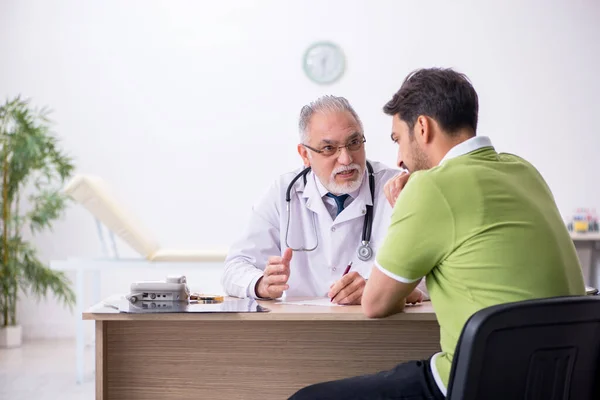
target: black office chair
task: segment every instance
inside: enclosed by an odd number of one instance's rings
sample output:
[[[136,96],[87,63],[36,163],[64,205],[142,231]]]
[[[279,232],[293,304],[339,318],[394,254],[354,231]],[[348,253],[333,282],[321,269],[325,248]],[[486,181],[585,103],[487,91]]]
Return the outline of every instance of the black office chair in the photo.
[[[600,296],[569,296],[525,301],[494,306],[478,311],[468,320],[463,329],[457,345],[451,370],[447,394],[449,400],[600,400]]]

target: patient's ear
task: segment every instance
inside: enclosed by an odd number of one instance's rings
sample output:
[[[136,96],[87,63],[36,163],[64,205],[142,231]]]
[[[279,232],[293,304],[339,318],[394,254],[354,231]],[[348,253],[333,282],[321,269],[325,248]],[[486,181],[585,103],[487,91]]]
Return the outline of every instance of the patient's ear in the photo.
[[[432,135],[430,121],[426,116],[420,115],[417,119],[415,126],[415,135],[420,139],[419,142],[421,144],[426,144],[431,141]]]
[[[305,167],[309,167],[311,165],[309,156],[308,151],[305,147],[300,144],[298,144],[297,148],[298,152],[302,159]]]

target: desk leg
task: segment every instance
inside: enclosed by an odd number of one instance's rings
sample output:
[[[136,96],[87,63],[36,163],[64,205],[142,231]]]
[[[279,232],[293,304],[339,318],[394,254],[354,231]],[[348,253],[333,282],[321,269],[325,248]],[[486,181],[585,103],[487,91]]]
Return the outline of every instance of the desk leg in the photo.
[[[598,280],[598,271],[597,269],[599,258],[598,256],[600,252],[600,241],[595,241],[591,243],[590,250],[590,255],[589,274],[591,286],[596,287],[594,288],[600,289],[600,283]]]
[[[595,262],[598,262],[595,254],[597,246],[595,242],[589,241],[583,242],[575,242],[578,257],[581,265],[582,271],[584,278],[585,285],[595,287],[600,289],[598,286],[597,277],[598,275],[595,269]]]
[[[109,322],[101,321],[96,321],[95,336],[95,380],[96,400],[108,399],[107,391],[106,368],[106,326]]]
[[[83,382],[84,372],[84,348],[85,344],[84,331],[84,322],[82,318],[84,310],[84,272],[82,268],[77,268],[76,273],[76,313],[77,317],[76,321],[76,380],[77,384],[81,384]]]
[[[100,269],[96,269],[92,271],[92,304],[97,304],[101,302],[102,301],[101,294],[101,271]],[[91,364],[95,365],[95,361],[93,359]],[[96,339],[94,337],[94,344]]]

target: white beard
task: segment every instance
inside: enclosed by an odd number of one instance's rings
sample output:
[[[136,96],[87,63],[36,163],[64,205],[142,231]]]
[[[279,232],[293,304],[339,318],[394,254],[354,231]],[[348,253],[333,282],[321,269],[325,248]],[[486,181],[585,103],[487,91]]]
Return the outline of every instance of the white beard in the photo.
[[[355,163],[353,163],[347,166],[342,166],[337,168],[333,170],[328,182],[321,182],[326,189],[330,192],[337,195],[346,194],[352,193],[359,188],[362,182],[364,174],[365,168]],[[354,169],[358,171],[357,177],[355,180],[342,184],[336,183],[335,178],[336,174],[346,171],[352,170]]]

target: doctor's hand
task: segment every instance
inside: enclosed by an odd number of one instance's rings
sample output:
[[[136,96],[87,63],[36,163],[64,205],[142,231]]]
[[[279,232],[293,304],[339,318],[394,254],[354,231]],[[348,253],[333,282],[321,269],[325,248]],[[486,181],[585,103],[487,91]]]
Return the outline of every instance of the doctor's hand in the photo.
[[[399,195],[406,184],[410,176],[410,173],[404,171],[387,181],[384,186],[384,192],[388,201],[393,208]]]
[[[286,248],[282,257],[274,256],[270,257],[262,277],[258,281],[256,285],[256,294],[262,298],[278,298],[282,296],[284,290],[290,288],[287,284],[290,274],[290,263],[292,256],[292,249]]]
[[[332,285],[328,293],[328,297],[331,298],[333,303],[349,305],[360,305],[364,288],[366,284],[366,281],[358,272],[354,271],[345,275]]]

